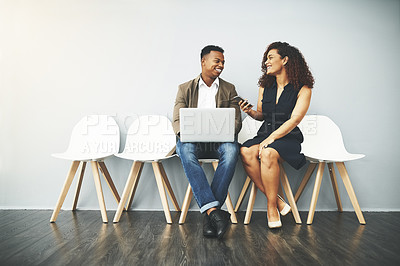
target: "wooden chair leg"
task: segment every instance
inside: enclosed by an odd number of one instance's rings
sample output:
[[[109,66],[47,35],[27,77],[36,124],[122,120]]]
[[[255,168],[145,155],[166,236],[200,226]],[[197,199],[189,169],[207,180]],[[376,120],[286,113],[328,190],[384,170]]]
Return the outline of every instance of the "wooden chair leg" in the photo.
[[[236,214],[234,210],[234,209],[229,192],[228,191],[225,203],[227,207],[228,211],[231,215],[231,221],[233,224],[237,224],[238,223]]]
[[[214,170],[215,172],[218,166],[218,163],[220,162],[217,161],[213,161],[212,164]]]
[[[167,196],[165,191],[164,184],[160,168],[158,162],[152,162],[152,164],[156,180],[160,196],[166,219],[167,223],[171,224],[172,222],[171,214],[169,209]]]
[[[333,163],[328,163],[328,168],[332,185],[338,209],[339,212],[343,212],[342,205],[338,188],[337,180],[335,172]]]
[[[305,187],[309,180],[317,165],[317,163],[310,163],[298,189],[297,189],[294,199],[295,197],[295,199],[296,204],[298,200],[304,190]]]
[[[120,200],[120,197],[118,192],[111,177],[107,168],[104,162],[98,162],[99,166],[100,166],[100,170],[105,178],[106,181],[117,203],[119,204]]]
[[[282,185],[280,183],[278,189],[278,193],[283,199],[285,195],[282,189]]]
[[[189,183],[185,194],[184,200],[182,206],[181,213],[179,221],[179,224],[184,224],[186,219],[187,214],[189,207],[193,194],[190,184]]]
[[[236,213],[239,209],[243,201],[244,197],[245,196],[250,185],[251,181],[250,177],[247,176],[247,177],[243,186],[240,194],[236,204],[234,212],[235,211]]]
[[[144,166],[144,162],[138,162],[139,166],[139,170],[137,172],[135,176],[134,182],[131,190],[129,194],[128,202],[126,206],[126,210],[128,211],[131,208],[133,201],[134,196],[139,182],[142,171]]]
[[[339,172],[341,176],[346,189],[352,203],[353,207],[355,211],[360,224],[366,224],[364,217],[361,210],[357,199],[353,188],[351,183],[344,163],[342,162],[337,162],[336,164],[338,168]]]
[[[106,212],[106,208],[105,204],[104,197],[101,185],[100,176],[98,168],[99,167],[98,162],[94,161],[91,162],[92,167],[93,175],[97,193],[100,209],[103,222],[104,223],[108,223],[108,220]]]
[[[51,217],[50,222],[55,222],[59,213],[72,182],[79,165],[80,161],[73,161],[71,165],[70,169],[68,173],[62,189],[57,202],[54,210]]]
[[[76,210],[78,201],[81,188],[82,183],[85,170],[87,162],[82,162],[80,173],[80,175],[77,183],[75,195],[72,209],[73,211]]]
[[[280,176],[281,182],[287,198],[291,207],[294,218],[296,223],[300,224],[302,223],[295,200],[286,174],[284,169],[282,165],[280,163]]]
[[[135,180],[139,178],[138,175],[139,171],[143,164],[144,163],[136,161],[132,163],[132,166],[123,192],[122,197],[119,204],[118,205],[117,210],[114,216],[113,223],[118,223],[120,219],[125,203],[127,200],[132,190]]]
[[[158,162],[161,171],[161,175],[163,179],[163,181],[167,190],[167,192],[173,204],[176,211],[181,211],[178,203],[175,196],[164,168],[161,162]]]
[[[187,213],[192,199],[193,193],[190,184],[188,184],[187,190],[185,196],[182,206],[181,213],[179,221],[179,224],[184,224],[186,219]],[[231,215],[231,222],[235,224],[237,224],[237,218],[234,212],[233,205],[228,191],[226,202],[225,200],[225,204],[227,205],[228,210]]]
[[[317,172],[316,177],[314,188],[310,205],[310,207],[307,220],[307,224],[312,224],[314,216],[316,206],[319,193],[322,179],[325,166],[325,162],[320,162],[318,168]]]
[[[244,222],[245,225],[249,224],[251,219],[253,209],[256,197],[257,192],[257,188],[254,182],[253,181],[250,194],[247,208],[245,217]]]

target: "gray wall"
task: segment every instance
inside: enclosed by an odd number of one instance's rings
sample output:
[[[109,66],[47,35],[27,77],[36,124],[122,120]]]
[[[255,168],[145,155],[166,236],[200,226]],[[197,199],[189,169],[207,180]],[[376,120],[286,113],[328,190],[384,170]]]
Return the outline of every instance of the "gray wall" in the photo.
[[[347,148],[350,152],[367,154],[365,158],[346,164],[362,210],[400,210],[399,192],[400,180],[396,165],[400,147],[398,137],[399,90],[400,2],[375,0],[301,1],[114,1],[96,0],[56,1],[52,0],[22,1],[0,0],[0,208],[39,208],[50,209],[54,207],[71,162],[50,157],[51,153],[64,151],[67,147],[72,126],[83,116],[89,114],[110,114],[116,117],[122,132],[121,151],[127,129],[134,116],[145,114],[162,114],[171,117],[178,84],[193,78],[200,73],[199,52],[206,44],[217,44],[225,49],[226,67],[221,77],[237,85],[237,92],[256,103],[261,59],[267,45],[276,40],[286,41],[296,46],[302,51],[314,74],[316,81],[309,113],[329,115],[341,128]],[[139,210],[162,210],[151,166],[146,164],[133,207]],[[182,202],[187,184],[179,159],[175,158],[164,163],[178,200]],[[106,161],[118,189],[122,192],[130,167],[130,161],[112,158]],[[98,209],[91,170],[87,168],[79,205],[83,209]],[[335,202],[327,172],[325,172],[317,210],[335,210]],[[235,202],[245,178],[243,167],[239,163],[230,190]],[[296,171],[286,166],[293,189],[298,187],[306,168]],[[299,202],[299,210],[308,210],[312,189],[310,184]],[[107,207],[114,210],[117,206],[107,186],[103,184]],[[340,179],[339,184],[345,210],[353,210]],[[255,209],[264,210],[266,205],[265,196],[258,194]],[[72,204],[72,190],[63,207],[70,210]],[[208,176],[212,173],[211,166],[206,166]],[[192,201],[192,210],[198,206]]]

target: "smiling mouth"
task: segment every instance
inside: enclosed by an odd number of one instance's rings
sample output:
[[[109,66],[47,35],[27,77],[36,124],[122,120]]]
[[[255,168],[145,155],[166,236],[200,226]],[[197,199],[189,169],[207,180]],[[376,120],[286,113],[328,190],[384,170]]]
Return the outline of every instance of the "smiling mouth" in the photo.
[[[222,71],[222,69],[214,69],[218,72],[221,73]]]

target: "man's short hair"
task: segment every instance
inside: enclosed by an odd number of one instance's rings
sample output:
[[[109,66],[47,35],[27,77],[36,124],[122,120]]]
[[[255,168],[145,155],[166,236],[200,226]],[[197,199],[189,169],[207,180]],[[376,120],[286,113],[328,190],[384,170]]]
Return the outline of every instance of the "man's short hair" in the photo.
[[[224,53],[224,51],[221,47],[213,45],[209,45],[205,47],[201,50],[201,59],[206,55],[210,53],[212,51],[217,51],[223,53]]]

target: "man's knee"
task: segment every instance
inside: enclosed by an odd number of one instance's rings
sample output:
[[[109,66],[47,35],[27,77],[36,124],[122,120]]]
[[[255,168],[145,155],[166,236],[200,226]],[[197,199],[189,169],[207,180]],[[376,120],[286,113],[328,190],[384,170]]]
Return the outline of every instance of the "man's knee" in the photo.
[[[234,165],[236,165],[238,158],[239,152],[239,148],[237,143],[235,142],[233,143],[223,143],[219,148],[219,158],[220,162],[224,162],[225,165],[229,165],[230,167],[234,167]]]
[[[231,143],[225,143],[221,144],[220,149],[220,154],[222,158],[228,159],[232,159],[236,161],[238,157],[239,153],[239,147],[237,143],[235,142]]]
[[[194,143],[184,142],[186,143],[178,142],[177,145],[176,151],[178,155],[181,159],[188,160],[196,160],[198,159],[196,153],[196,144]]]

